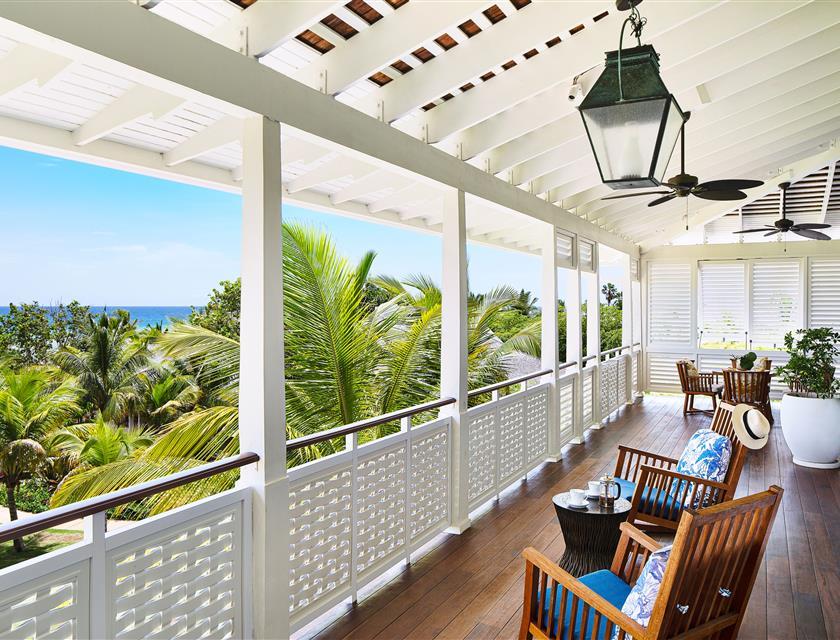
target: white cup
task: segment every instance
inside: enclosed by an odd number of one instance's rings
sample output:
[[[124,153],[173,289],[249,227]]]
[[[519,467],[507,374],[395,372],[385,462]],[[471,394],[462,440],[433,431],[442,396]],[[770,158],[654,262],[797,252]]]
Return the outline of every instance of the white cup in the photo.
[[[600,481],[588,481],[588,492],[590,496],[598,496],[600,491]]]
[[[586,491],[581,489],[571,489],[570,492],[570,500],[569,500],[571,504],[580,506],[587,503]]]

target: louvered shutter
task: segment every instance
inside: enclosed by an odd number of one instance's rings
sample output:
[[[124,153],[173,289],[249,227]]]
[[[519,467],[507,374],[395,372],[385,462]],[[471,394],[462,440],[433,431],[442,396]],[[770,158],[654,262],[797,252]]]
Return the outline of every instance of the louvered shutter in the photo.
[[[575,267],[575,236],[556,229],[556,244],[557,266],[571,268]]]
[[[691,318],[691,265],[687,263],[663,263],[651,262],[648,266],[648,340],[650,344],[690,344],[692,335]]]
[[[802,295],[800,273],[800,264],[799,260],[769,261],[759,260],[752,265],[750,349],[778,349],[782,347],[785,333],[796,330],[802,326],[801,317],[801,302]]]
[[[840,259],[820,259],[812,258],[810,262],[809,275],[809,296],[808,323],[809,327],[830,327],[840,332]]]
[[[640,281],[640,264],[638,259],[631,258],[630,263],[631,281]]]
[[[700,302],[698,312],[698,317],[701,334],[701,347],[714,348],[726,348],[737,345],[744,345],[746,338],[746,328],[745,263],[709,262],[700,262]]]
[[[591,272],[595,272],[597,267],[596,262],[596,252],[594,243],[590,241],[579,238],[578,241],[578,248],[580,265],[581,271]]]

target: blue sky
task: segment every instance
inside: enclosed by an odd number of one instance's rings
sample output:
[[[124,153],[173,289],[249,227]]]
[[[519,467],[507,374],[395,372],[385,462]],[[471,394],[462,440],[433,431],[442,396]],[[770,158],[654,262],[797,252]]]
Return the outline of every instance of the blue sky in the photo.
[[[42,304],[78,299],[82,304],[115,306],[200,305],[217,282],[238,276],[240,248],[240,201],[239,196],[51,157],[0,147],[0,275],[0,304],[36,300]],[[353,259],[370,249],[378,252],[373,272],[402,276],[423,271],[440,282],[440,237],[288,206],[284,208],[284,217],[316,224],[330,232],[340,250]],[[468,250],[471,290],[485,291],[501,283],[540,292],[540,266],[537,257],[470,243]]]

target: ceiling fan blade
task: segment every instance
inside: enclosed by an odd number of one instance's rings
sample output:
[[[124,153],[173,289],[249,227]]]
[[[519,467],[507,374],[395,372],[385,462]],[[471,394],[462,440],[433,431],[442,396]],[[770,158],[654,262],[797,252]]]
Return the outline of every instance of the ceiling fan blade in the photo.
[[[818,231],[811,230],[805,229],[797,229],[793,228],[792,231],[797,234],[804,237],[817,240],[831,240],[830,236],[827,235]]]
[[[701,188],[705,191],[714,191],[737,190],[748,189],[760,186],[764,184],[762,181],[752,180],[730,179],[724,179],[705,182],[697,185],[697,188]]]
[[[765,237],[771,236],[776,234],[781,233],[780,230],[773,230],[775,231],[771,231],[765,234]]]
[[[761,232],[765,232],[771,229],[775,230],[775,228],[773,227],[765,226],[767,227],[752,229],[743,230],[732,232],[736,234],[750,233]]]
[[[649,207],[655,206],[666,202],[676,197],[676,193],[670,193],[670,194],[663,196],[652,201],[648,203]]]
[[[802,230],[804,229],[809,230],[830,228],[831,226],[830,224],[816,223],[801,223],[795,224],[792,228],[792,230]]]
[[[600,199],[603,200],[607,200],[623,198],[639,196],[650,195],[657,195],[671,193],[667,191],[649,191],[647,192],[643,192],[623,194],[619,195],[607,196]]]
[[[721,201],[737,200],[746,199],[747,195],[741,191],[733,190],[709,190],[707,191],[692,191],[692,195],[696,196],[703,199]]]

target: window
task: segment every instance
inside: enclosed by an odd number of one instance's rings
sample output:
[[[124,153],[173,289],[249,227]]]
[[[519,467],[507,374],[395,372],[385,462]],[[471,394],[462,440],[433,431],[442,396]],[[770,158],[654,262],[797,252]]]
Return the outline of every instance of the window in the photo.
[[[809,269],[809,327],[830,327],[840,332],[840,259],[811,259]]]
[[[556,229],[556,244],[557,266],[575,268],[575,257],[574,253],[575,245],[575,235],[565,233]]]
[[[700,295],[698,311],[699,332],[700,347],[718,349],[745,348],[747,341],[745,278],[746,262],[699,262],[700,278]]]
[[[594,273],[597,268],[596,247],[594,243],[590,241],[582,239],[578,239],[578,246],[580,265],[581,270]]]
[[[783,344],[784,335],[801,327],[801,295],[800,264],[799,260],[773,261],[760,261],[752,262],[751,313],[751,323],[749,336],[751,349],[780,349]]]
[[[692,332],[691,321],[691,265],[687,263],[660,263],[650,262],[648,269],[648,317],[649,323],[648,342],[652,344],[667,343],[690,344]]]

